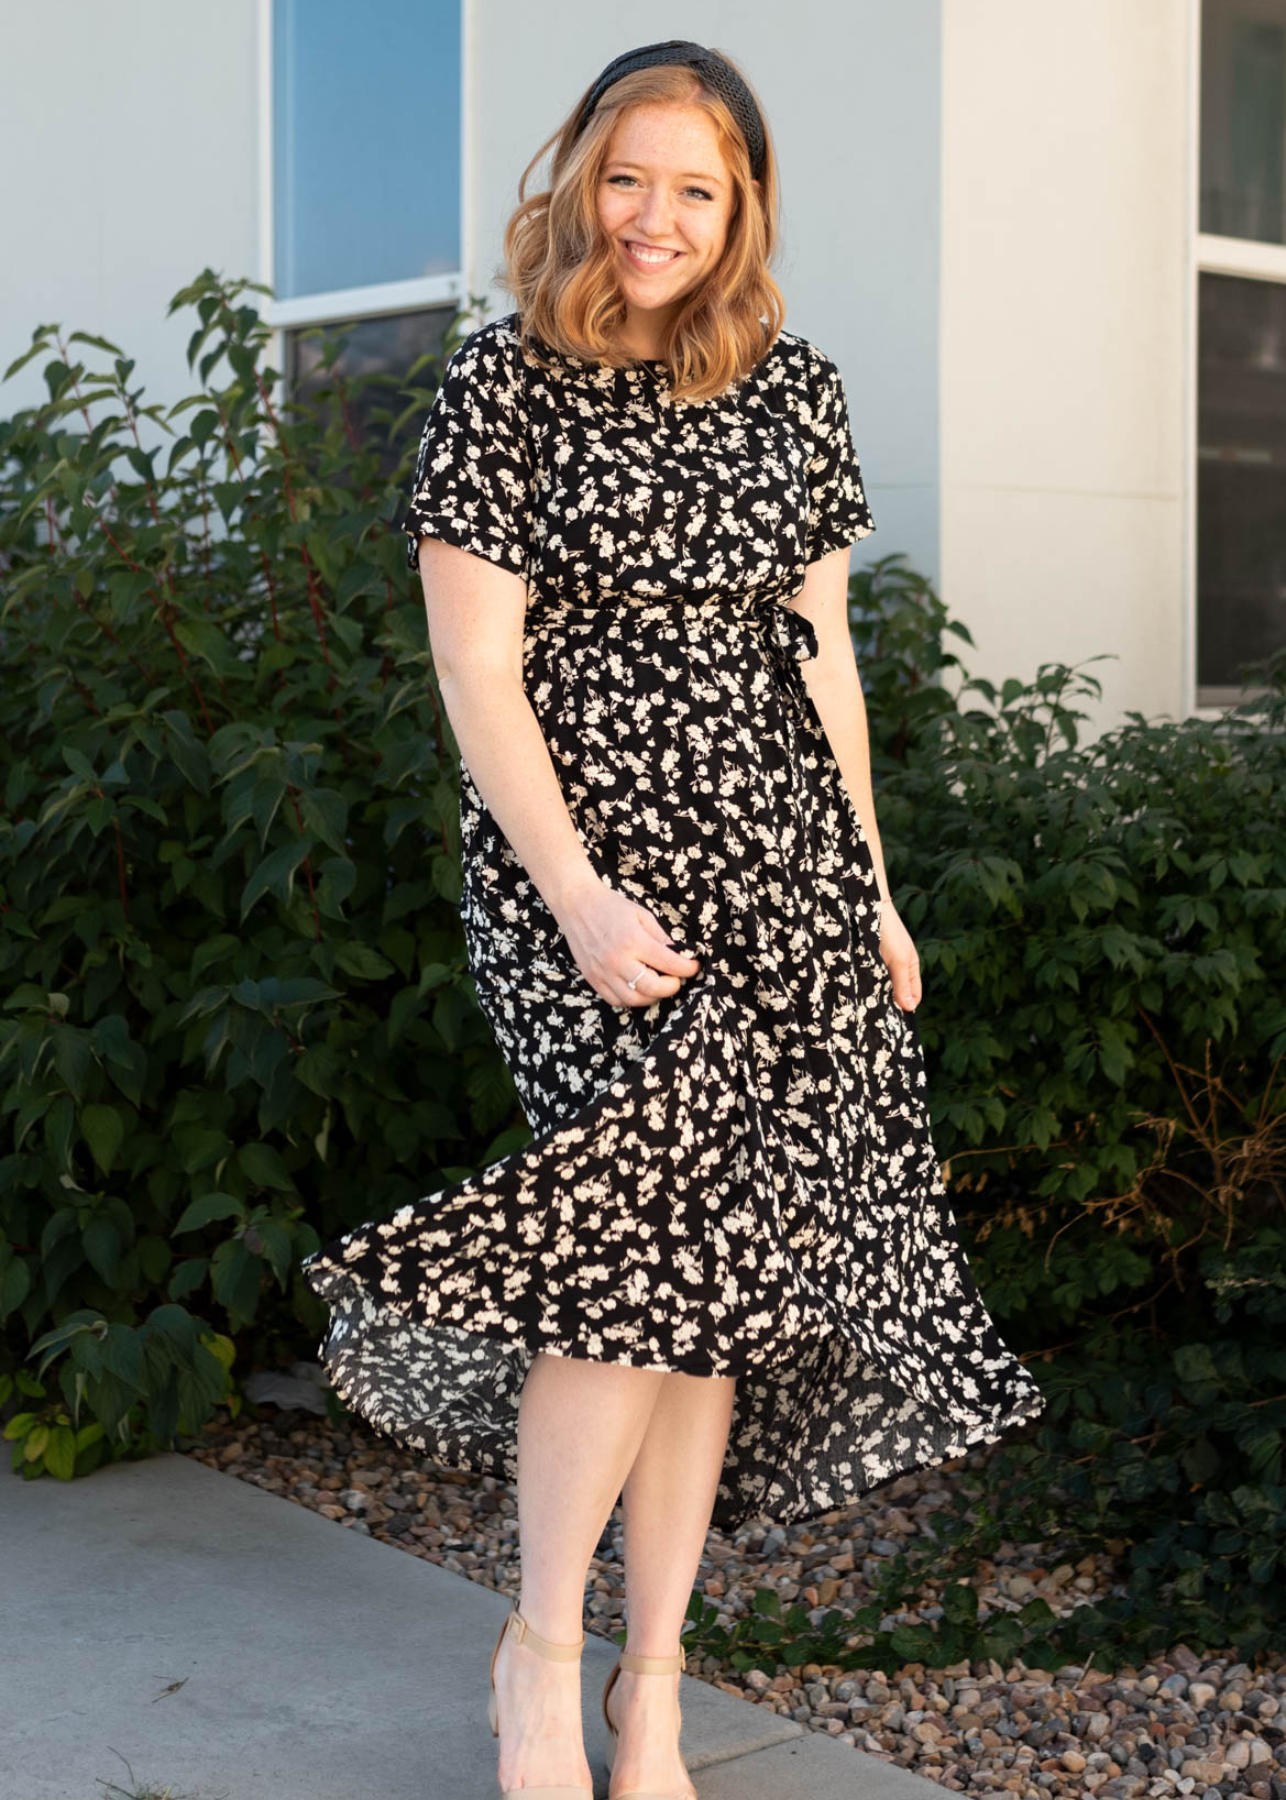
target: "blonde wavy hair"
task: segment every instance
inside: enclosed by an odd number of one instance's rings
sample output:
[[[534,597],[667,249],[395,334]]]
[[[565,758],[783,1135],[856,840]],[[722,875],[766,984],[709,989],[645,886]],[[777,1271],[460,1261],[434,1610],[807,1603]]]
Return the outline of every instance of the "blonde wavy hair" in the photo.
[[[782,330],[786,304],[768,268],[777,248],[779,179],[774,147],[765,122],[765,156],[758,190],[753,184],[747,144],[728,105],[688,66],[660,65],[628,73],[606,89],[579,138],[572,133],[590,92],[588,88],[559,128],[538,149],[519,178],[519,202],[504,231],[504,268],[496,278],[516,299],[524,349],[541,367],[550,368],[541,346],[616,369],[634,360],[613,345],[626,319],[625,301],[615,278],[613,247],[599,220],[597,194],[613,130],[626,109],[648,102],[698,105],[712,118],[735,193],[726,244],[718,264],[696,290],[684,296],[662,346],[672,396],[694,402],[709,399],[751,371]],[[527,180],[552,145],[550,186],[528,197]]]

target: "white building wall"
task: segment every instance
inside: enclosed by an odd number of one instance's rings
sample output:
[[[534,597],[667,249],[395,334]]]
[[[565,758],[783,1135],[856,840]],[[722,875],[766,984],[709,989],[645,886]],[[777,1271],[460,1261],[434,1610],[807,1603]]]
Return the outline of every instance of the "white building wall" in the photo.
[[[974,671],[995,678],[1032,675],[1040,661],[1077,661],[1106,650],[1120,659],[1093,665],[1105,688],[1097,723],[1113,723],[1126,708],[1180,715],[1189,702],[1185,588],[1187,351],[1185,310],[1189,291],[1187,60],[1189,31],[1186,0],[1083,0],[1075,8],[1013,0],[948,0],[944,10],[942,171],[943,203],[941,446],[943,594],[979,644]]]
[[[104,336],[138,361],[132,381],[146,383],[145,401],[173,402],[190,390],[184,349],[197,320],[191,311],[165,317],[171,296],[208,265],[230,276],[259,277],[257,0],[222,0],[216,10],[195,0],[124,0],[109,6],[90,0],[6,0],[0,7],[0,166],[4,171],[5,276],[0,284],[0,371],[29,346],[34,326],[52,322]],[[6,416],[47,396],[39,358],[0,388],[0,412]]]
[[[516,0],[466,0],[466,285],[501,311],[509,302],[493,279],[521,167],[605,61],[634,43],[690,34],[739,58],[766,104],[783,166],[783,247],[777,271],[792,328],[817,341],[842,367],[878,531],[853,552],[857,567],[897,551],[932,579],[978,641],[970,666],[998,678],[1105,651],[1103,723],[1127,709],[1182,712],[1190,694],[1186,591],[1190,119],[1186,112],[1191,0],[1088,0],[1075,10],[1017,0],[795,0],[788,53],[778,0],[662,4],[641,21],[625,0],[566,0],[538,9]],[[7,366],[45,320],[111,337],[136,359],[150,398],[168,402],[189,390],[184,353],[191,317],[165,318],[169,297],[203,267],[261,276],[260,53],[265,0],[225,0],[216,19],[196,0],[12,0],[0,9],[6,278],[0,286],[0,358]],[[43,394],[34,364],[0,390],[5,414]],[[392,170],[413,205],[416,171]]]
[[[519,0],[466,0],[465,106],[466,286],[500,312],[512,304],[492,281],[522,167],[607,60],[635,44],[691,35],[738,58],[764,101],[783,165],[783,240],[777,274],[787,300],[789,327],[815,340],[842,368],[877,531],[853,553],[858,566],[896,550],[937,579],[937,400],[939,0],[795,0],[787,50],[778,1],[664,3],[643,17],[623,0],[566,0],[541,8]],[[26,347],[35,323],[51,320],[109,337],[136,359],[150,398],[170,402],[189,390],[184,351],[193,316],[164,317],[170,296],[205,266],[260,279],[260,25],[268,0],[227,0],[216,17],[196,0],[125,0],[106,10],[89,0],[11,0],[0,9],[0,65],[7,71],[5,107],[0,108],[0,155],[14,176],[5,198],[6,241],[17,247],[0,294],[0,355],[5,365]],[[0,411],[9,413],[44,393],[35,364],[0,391]],[[417,184],[434,173],[398,167],[388,173],[413,208]]]

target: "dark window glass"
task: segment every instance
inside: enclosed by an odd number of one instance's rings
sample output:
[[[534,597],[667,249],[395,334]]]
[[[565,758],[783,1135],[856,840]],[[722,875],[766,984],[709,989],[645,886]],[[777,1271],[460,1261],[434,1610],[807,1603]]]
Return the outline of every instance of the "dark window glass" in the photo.
[[[389,428],[405,408],[407,374],[420,356],[427,353],[440,357],[445,335],[457,310],[454,304],[443,308],[425,309],[289,331],[286,335],[286,383],[293,399],[313,399],[338,376],[345,384],[360,376],[373,377],[362,390],[346,398],[346,428],[366,446],[377,449],[382,472],[390,477],[424,421],[416,420],[391,437]],[[344,344],[334,365],[328,371],[321,363],[326,337],[342,338]],[[322,396],[320,403],[324,417],[335,404],[333,397]],[[417,385],[431,385],[426,376],[417,378]]]
[[[1206,232],[1279,244],[1286,243],[1286,0],[1203,0],[1201,58],[1200,230]]]
[[[1199,279],[1197,544],[1197,680],[1207,702],[1220,703],[1216,689],[1236,689],[1241,683],[1239,664],[1264,657],[1286,643],[1286,284],[1203,273]]]

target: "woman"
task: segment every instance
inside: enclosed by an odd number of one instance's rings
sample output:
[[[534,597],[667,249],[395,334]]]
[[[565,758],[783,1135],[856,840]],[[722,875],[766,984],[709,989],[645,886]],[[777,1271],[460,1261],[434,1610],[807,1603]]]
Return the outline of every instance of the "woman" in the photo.
[[[916,950],[891,901],[876,827],[863,704],[847,623],[848,550],[872,530],[838,368],[782,322],[781,296],[767,269],[776,244],[777,168],[759,106],[735,67],[717,52],[674,39],[610,63],[553,138],[552,189],[521,202],[506,233],[507,282],[519,309],[474,331],[451,357],[422,439],[406,533],[424,584],[435,672],[461,751],[462,915],[473,980],[534,1128],[531,1143],[473,1177],[348,1233],[307,1260],[308,1278],[333,1309],[323,1353],[338,1391],[383,1432],[441,1462],[517,1479],[523,1590],[491,1657],[501,1789],[529,1800],[590,1793],[577,1684],[586,1568],[619,1495],[623,1503],[628,1644],[603,1694],[616,1799],[694,1800],[679,1746],[679,1636],[709,1525],[815,1517],[898,1473],[936,1464],[1040,1411],[1039,1389],[998,1338],[964,1262],[927,1129],[921,1054],[911,1015],[921,996]]]

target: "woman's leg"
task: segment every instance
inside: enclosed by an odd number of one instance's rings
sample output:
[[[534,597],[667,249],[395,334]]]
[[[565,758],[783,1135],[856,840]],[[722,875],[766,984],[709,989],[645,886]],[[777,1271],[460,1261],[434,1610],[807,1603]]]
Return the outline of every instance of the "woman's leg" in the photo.
[[[623,1488],[627,1649],[643,1656],[666,1656],[676,1651],[704,1546],[726,1448],[736,1378],[711,1378],[672,1373],[665,1375],[640,1449]],[[677,1706],[680,1677],[620,1671],[608,1703],[619,1733],[612,1785],[683,1795],[694,1791],[679,1759]]]
[[[589,1561],[643,1439],[666,1372],[537,1353],[520,1395],[517,1441],[517,1480],[521,1583],[520,1609],[535,1631],[558,1642],[573,1642],[581,1635]],[[583,1742],[579,1663],[553,1660],[507,1637],[497,1659],[495,1673],[501,1734],[498,1774],[500,1787],[591,1783]]]

